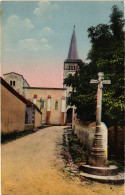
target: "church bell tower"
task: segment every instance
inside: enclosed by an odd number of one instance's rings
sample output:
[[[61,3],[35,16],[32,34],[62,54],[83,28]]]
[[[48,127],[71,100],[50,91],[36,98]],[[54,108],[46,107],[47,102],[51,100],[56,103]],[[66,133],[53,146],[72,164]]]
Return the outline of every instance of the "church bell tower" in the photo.
[[[73,31],[73,32],[70,44],[68,56],[66,60],[64,62],[64,72],[63,79],[67,78],[70,74],[73,75],[77,72],[75,71],[78,70],[79,66],[79,62],[81,62],[81,61],[78,56],[77,45],[76,40],[75,29],[75,25]],[[69,97],[71,92],[72,92],[72,87],[67,87],[64,83],[63,87],[66,88],[66,96]]]

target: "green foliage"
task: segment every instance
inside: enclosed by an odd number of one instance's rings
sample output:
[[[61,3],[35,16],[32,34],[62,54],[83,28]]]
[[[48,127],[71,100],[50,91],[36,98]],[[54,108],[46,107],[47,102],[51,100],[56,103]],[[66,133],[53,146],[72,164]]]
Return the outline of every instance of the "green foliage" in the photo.
[[[104,79],[111,79],[111,85],[104,85],[103,92],[103,102],[102,107],[103,105],[102,120],[108,125],[116,124],[123,125],[123,117],[125,105],[124,104],[124,35],[123,26],[124,28],[123,12],[119,10],[118,6],[112,6],[112,12],[110,18],[109,24],[100,24],[95,27],[91,26],[88,30],[88,36],[90,39],[91,45],[91,49],[88,54],[88,58],[91,62],[87,65],[83,63],[79,64],[79,73],[74,76],[70,75],[66,80],[65,78],[65,85],[73,87],[74,91],[68,101],[70,105],[75,105],[77,109],[76,111],[81,120],[95,120],[96,96],[97,86],[94,84],[90,84],[90,79],[97,79],[97,72],[104,72]]]
[[[95,118],[96,97],[96,86],[94,86],[95,88],[95,90],[93,90],[93,86],[91,85],[90,84],[90,79],[94,77],[95,76],[91,70],[93,69],[92,65],[91,64],[87,65],[84,63],[80,63],[79,65],[80,69],[79,74],[77,74],[74,76],[70,75],[69,77],[65,79],[65,84],[68,86],[72,86],[74,90],[70,97],[69,96],[68,103],[71,105],[75,105],[76,107],[77,116],[81,119],[84,120],[94,120]]]
[[[86,150],[80,142],[80,141],[76,135],[72,134],[68,134],[69,148],[69,150],[73,160],[73,162],[77,164],[78,163],[86,164],[87,160]]]

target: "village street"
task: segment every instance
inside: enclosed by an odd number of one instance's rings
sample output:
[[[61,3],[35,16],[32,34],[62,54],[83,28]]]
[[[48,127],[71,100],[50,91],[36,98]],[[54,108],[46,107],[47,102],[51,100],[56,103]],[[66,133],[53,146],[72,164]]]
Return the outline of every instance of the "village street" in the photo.
[[[98,194],[100,195],[105,194],[109,195],[110,194],[120,195],[123,194],[123,185],[118,186],[106,184],[101,184],[97,182],[83,181],[82,183],[79,176],[75,177],[68,175],[66,171],[64,160],[61,155],[63,138],[62,137],[65,127],[57,126],[53,127],[49,127],[36,132],[36,133],[28,135],[11,142],[1,145],[1,160],[2,166],[1,170],[2,178],[2,195],[6,194],[7,195],[20,195],[24,194],[29,195],[35,195],[39,194],[44,195],[73,195],[73,194],[77,195]]]

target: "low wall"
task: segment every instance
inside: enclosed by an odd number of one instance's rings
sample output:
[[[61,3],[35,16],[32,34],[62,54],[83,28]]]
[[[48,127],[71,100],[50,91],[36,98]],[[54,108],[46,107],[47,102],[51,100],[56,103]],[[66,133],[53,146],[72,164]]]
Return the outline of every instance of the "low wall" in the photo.
[[[73,126],[74,128],[74,132],[78,137],[79,138],[81,143],[85,146],[88,152],[89,155],[90,153],[90,152],[93,146],[94,135],[96,128],[96,124],[95,122],[86,124],[86,125],[83,123],[78,121],[76,122],[75,122]],[[107,155],[108,138],[107,136],[108,136],[107,132],[108,132],[106,125],[103,123],[101,123],[102,133],[102,137],[103,143],[102,143],[104,151],[105,151],[107,157],[108,153]]]
[[[87,149],[90,154],[90,151],[93,145],[93,139],[95,130],[91,128],[88,128],[90,127],[84,125],[80,122],[79,121],[76,125],[75,123],[75,127],[74,132],[80,140],[80,141]]]

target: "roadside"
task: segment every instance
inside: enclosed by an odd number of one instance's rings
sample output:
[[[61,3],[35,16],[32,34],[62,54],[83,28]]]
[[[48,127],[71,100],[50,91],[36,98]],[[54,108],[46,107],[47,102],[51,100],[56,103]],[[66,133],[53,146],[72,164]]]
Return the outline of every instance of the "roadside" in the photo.
[[[67,155],[68,153],[70,154],[69,157],[73,159],[72,160],[77,167],[80,167],[81,165],[88,164],[88,157],[87,148],[84,146],[83,145],[80,141],[76,134],[74,134],[70,127],[66,128],[65,129],[63,137],[63,143],[65,146],[65,148],[68,148]],[[124,172],[124,161],[120,160],[116,159],[118,160],[112,159],[110,156],[110,160],[108,160],[109,165],[116,165],[118,167],[118,171],[120,172]],[[68,162],[67,156],[66,158],[66,153],[64,153],[64,155]]]
[[[20,131],[15,132],[17,131],[10,133],[6,134],[2,134],[1,137],[1,143],[4,144],[17,139],[28,135],[34,133],[40,129],[40,130],[45,128],[49,126],[48,125],[44,125],[40,127],[39,126],[37,130],[31,129],[33,130],[26,130],[19,132]]]

